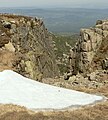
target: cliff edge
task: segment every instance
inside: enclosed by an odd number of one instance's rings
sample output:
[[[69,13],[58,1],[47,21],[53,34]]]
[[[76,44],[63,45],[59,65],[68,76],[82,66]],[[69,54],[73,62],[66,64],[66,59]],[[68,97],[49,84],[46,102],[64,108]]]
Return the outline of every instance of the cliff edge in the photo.
[[[76,44],[73,49],[70,50],[70,70],[72,74],[82,73],[86,75],[86,74],[91,73],[97,70],[108,70],[108,20],[98,20],[95,26],[88,29],[81,29],[80,34],[80,38]]]
[[[23,75],[32,79],[39,80],[40,80],[44,77],[54,77],[59,75],[59,71],[55,61],[55,56],[53,50],[52,42],[52,38],[50,34],[46,28],[42,20],[41,19],[24,16],[14,15],[4,14],[0,14],[0,71],[7,69],[10,69],[15,71]]]

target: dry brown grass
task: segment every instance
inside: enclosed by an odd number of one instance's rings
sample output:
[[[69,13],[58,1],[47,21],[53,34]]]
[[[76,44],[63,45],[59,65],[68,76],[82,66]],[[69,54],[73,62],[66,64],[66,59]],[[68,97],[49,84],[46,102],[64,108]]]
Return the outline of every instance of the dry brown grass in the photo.
[[[95,104],[97,105],[92,106],[88,106],[84,107],[74,110],[59,111],[55,111],[49,112],[50,111],[44,112],[34,112],[26,109],[26,108],[18,106],[8,105],[0,105],[0,120],[108,120],[108,101],[104,101],[106,102]],[[64,87],[66,87],[70,89],[73,89],[84,92],[89,93],[105,95],[107,98],[108,96],[108,84],[101,86],[103,87],[95,88],[87,88],[82,86],[78,87],[78,86],[75,87],[71,86],[71,87],[64,83]],[[54,83],[59,82],[59,80],[58,80]],[[51,81],[50,78],[49,81]],[[62,80],[61,82],[63,82]],[[50,84],[52,84],[51,82]]]
[[[11,20],[9,21],[15,20],[13,21],[18,21],[23,18],[30,21],[32,18],[33,20],[33,17],[20,15],[16,14],[18,15],[13,14],[3,13],[4,14],[0,14],[0,18],[8,21]]]
[[[0,105],[0,120],[108,120],[108,101],[104,101],[106,102],[95,104],[97,105],[91,106],[83,107],[79,109],[75,110],[60,111],[46,112],[38,112],[36,113],[32,111],[25,109],[27,108],[17,106],[9,105]],[[89,93],[101,93],[107,97],[108,97],[108,85],[106,85],[102,87],[97,89],[86,89],[84,88],[78,90],[82,91],[85,91]]]
[[[5,114],[9,112],[13,112],[16,111],[17,112],[24,111],[28,110],[26,108],[15,105],[6,104],[8,105],[6,105],[0,104],[0,115],[1,115]]]
[[[13,61],[15,57],[14,53],[7,51],[3,50],[1,51],[0,52],[0,71],[2,71],[6,69],[12,69],[12,61]]]
[[[58,112],[43,112],[45,113],[40,112],[38,113],[32,114],[25,110],[26,111],[18,111],[8,112],[4,114],[3,113],[0,117],[0,120],[108,120],[108,102],[104,102],[106,103],[95,105],[97,106],[82,108],[78,110],[71,111],[67,111],[63,112],[64,111]]]
[[[11,70],[15,70],[15,66],[12,65],[17,62],[19,59],[18,60],[18,55],[17,55],[13,52],[11,52],[7,50],[0,50],[0,71],[7,70],[7,69]]]

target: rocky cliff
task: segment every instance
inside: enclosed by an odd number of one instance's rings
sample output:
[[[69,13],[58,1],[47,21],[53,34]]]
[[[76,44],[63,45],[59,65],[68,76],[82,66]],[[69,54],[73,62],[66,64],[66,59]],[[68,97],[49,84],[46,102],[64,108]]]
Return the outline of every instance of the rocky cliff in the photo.
[[[27,77],[37,80],[41,80],[42,77],[54,77],[59,75],[59,71],[55,61],[55,56],[53,51],[52,42],[52,38],[50,34],[45,27],[45,26],[42,20],[41,19],[23,16],[15,15],[4,14],[0,14],[0,71],[4,70],[5,69],[11,69]]]
[[[97,70],[107,70],[108,68],[108,20],[98,20],[95,26],[88,29],[81,29],[80,34],[80,38],[73,49],[70,50],[70,58],[69,56],[70,62],[70,74],[74,74],[81,73],[84,75],[88,75],[86,74],[91,73]]]

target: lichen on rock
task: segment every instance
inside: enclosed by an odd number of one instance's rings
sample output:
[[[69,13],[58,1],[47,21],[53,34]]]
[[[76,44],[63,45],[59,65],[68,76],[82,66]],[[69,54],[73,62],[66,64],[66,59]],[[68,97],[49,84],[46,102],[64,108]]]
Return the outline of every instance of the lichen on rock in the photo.
[[[72,74],[76,74],[81,73],[86,74],[94,72],[96,70],[108,69],[107,63],[108,61],[108,30],[108,20],[98,20],[95,27],[92,27],[88,29],[81,29],[80,34],[80,38],[72,50],[69,51],[71,52],[70,55],[71,55],[70,58],[71,58],[70,63],[72,67],[69,68],[73,70],[69,70],[72,71]]]
[[[57,65],[56,66],[55,56],[53,51],[51,35],[45,27],[45,26],[42,20],[41,19],[24,16],[7,14],[0,14],[0,47],[1,51],[0,52],[2,52],[2,50],[10,52],[15,56],[11,62],[11,67],[10,65],[9,69],[13,69],[19,73],[27,77],[29,77],[36,80],[41,80],[43,76],[44,77],[54,77],[59,75],[59,71]],[[8,59],[12,59],[10,58],[5,58]],[[0,66],[2,64],[1,62]],[[0,57],[1,59],[1,55]]]

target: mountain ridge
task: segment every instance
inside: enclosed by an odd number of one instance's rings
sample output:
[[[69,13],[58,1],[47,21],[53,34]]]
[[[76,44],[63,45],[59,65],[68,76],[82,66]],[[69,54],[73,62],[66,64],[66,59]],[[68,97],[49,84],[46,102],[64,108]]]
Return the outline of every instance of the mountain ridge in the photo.
[[[41,80],[43,76],[44,77],[54,77],[59,75],[59,71],[57,65],[56,66],[55,56],[53,51],[52,38],[50,34],[46,28],[42,20],[37,18],[30,17],[17,15],[9,14],[0,14],[0,49],[1,61],[0,68],[4,68],[12,69],[23,75],[24,75],[36,80]]]

